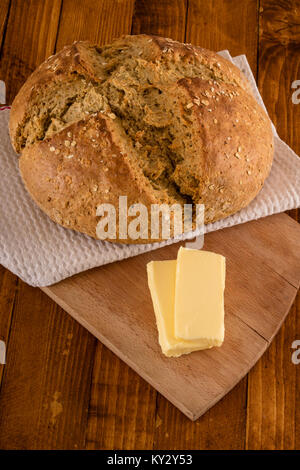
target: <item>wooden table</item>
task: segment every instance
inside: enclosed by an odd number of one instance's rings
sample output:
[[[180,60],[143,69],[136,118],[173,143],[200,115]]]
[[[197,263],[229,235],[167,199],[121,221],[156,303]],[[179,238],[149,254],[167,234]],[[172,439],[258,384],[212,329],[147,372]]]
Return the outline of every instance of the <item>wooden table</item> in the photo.
[[[37,288],[31,288],[7,270],[0,268],[0,338],[7,343],[7,364],[0,367],[0,449],[294,449],[300,449],[300,365],[294,365],[291,360],[293,340],[300,339],[300,298],[299,294],[282,328],[268,350],[248,375],[221,401],[196,422],[191,422],[172,405]],[[292,82],[300,77],[300,1],[227,0],[0,0],[0,78],[7,83],[7,104],[11,101],[26,78],[46,57],[77,39],[88,39],[101,45],[122,34],[152,33],[203,46],[214,50],[229,49],[232,55],[245,54],[255,74],[266,105],[280,135],[296,152],[300,154],[300,107],[292,103]],[[290,213],[293,218],[299,217],[297,210]]]

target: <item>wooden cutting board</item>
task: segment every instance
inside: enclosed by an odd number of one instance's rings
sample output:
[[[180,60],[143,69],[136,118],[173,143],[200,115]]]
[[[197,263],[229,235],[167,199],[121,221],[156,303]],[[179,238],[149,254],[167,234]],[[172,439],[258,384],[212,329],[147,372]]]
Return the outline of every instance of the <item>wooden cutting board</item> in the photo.
[[[227,264],[225,299],[225,341],[221,348],[197,352],[178,358],[167,358],[162,355],[158,344],[154,313],[147,283],[146,264],[151,260],[176,259],[179,243],[125,260],[90,270],[70,278],[43,290],[79,322],[191,419],[195,420],[234,387],[256,362],[269,345],[282,323],[295,297],[300,281],[300,225],[286,214],[280,214],[208,234],[205,238],[204,249],[225,255]]]

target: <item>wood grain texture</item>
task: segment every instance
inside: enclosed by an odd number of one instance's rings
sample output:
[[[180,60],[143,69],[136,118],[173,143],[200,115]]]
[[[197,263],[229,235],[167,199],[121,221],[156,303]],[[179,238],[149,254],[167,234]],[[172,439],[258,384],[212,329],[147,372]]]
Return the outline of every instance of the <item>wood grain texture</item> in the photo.
[[[255,254],[256,238],[252,230],[252,239],[247,239],[247,227],[249,223],[207,234],[205,238],[204,249],[217,252],[225,256],[227,268],[225,306],[226,315],[225,324],[226,335],[222,348],[215,348],[170,360],[162,355],[157,340],[157,333],[153,315],[153,308],[148,288],[146,269],[146,264],[151,260],[176,259],[179,244],[173,245],[85,272],[54,285],[42,289],[49,295],[77,320],[166,397],[191,419],[196,419],[228,392],[248,371],[262,354],[277,331],[297,293],[297,289],[273,269],[272,260],[276,258],[275,267],[285,262],[285,256],[274,250],[266,263]],[[297,240],[292,248],[294,256],[291,265],[292,271],[298,266],[298,280],[300,284],[300,227],[294,222],[290,228],[291,238]],[[289,217],[283,214],[270,216],[274,223],[264,230],[266,234],[275,231],[281,243],[285,243],[285,233],[281,228]],[[264,225],[265,219],[260,219],[256,223],[258,239]]]
[[[156,0],[151,2],[143,1],[135,1],[134,15],[132,23],[132,34],[146,33],[155,34],[174,38],[183,42],[185,38],[185,33],[186,11],[187,3],[185,0],[162,2]],[[154,436],[153,424],[155,421],[154,419],[150,427],[151,431],[151,439],[149,439],[149,427],[145,428],[145,434],[143,439],[145,443],[145,447],[139,447],[137,442],[135,442],[135,448],[152,448]],[[98,432],[96,442],[93,443],[94,448],[101,448],[104,437],[100,440],[99,435],[104,436],[108,435],[104,420],[100,424],[98,419]],[[153,398],[151,405],[148,409],[142,408],[141,413],[136,412],[137,416],[140,414],[150,414],[152,417],[155,413],[155,402]],[[118,427],[114,427],[118,436],[113,436],[110,441],[113,445],[113,439],[119,442],[121,438],[118,432]],[[162,396],[158,396],[158,403],[163,403],[167,408],[168,402]],[[144,381],[134,374],[136,380],[139,382],[141,387],[143,387]],[[123,400],[127,398],[122,393],[118,393],[118,400]],[[118,380],[118,387],[123,393],[123,388]],[[127,448],[128,442],[127,438],[122,448]],[[137,410],[141,409],[141,403],[137,402]],[[128,420],[128,413],[125,412],[124,419]],[[95,418],[95,430],[97,427],[97,418]],[[129,433],[127,428],[126,436],[131,434]],[[101,365],[105,368],[105,363]],[[159,416],[156,421],[159,422]],[[173,425],[170,422],[170,427]]]
[[[64,0],[62,10],[58,33],[57,50],[61,49],[65,45],[69,44],[76,40],[89,40],[98,44],[105,44],[110,42],[115,38],[125,34],[130,34],[133,11],[134,4],[134,0],[119,0],[115,1],[107,0]]]
[[[136,0],[132,28],[132,34],[139,34],[143,33],[148,34],[152,34],[171,38],[179,41],[184,42],[185,38],[186,19],[187,9],[187,0],[164,0],[166,1],[153,0],[150,2],[146,0]]]
[[[300,369],[291,362],[291,346],[293,341],[300,338],[300,326],[299,322],[300,304],[299,292],[297,298],[286,321],[269,349],[254,369],[250,372],[248,381],[247,430],[246,447],[250,449],[299,449],[300,440],[299,417],[300,384]],[[291,84],[295,79],[299,79],[300,69],[299,45],[300,41],[299,22],[300,16],[299,11],[300,1],[291,2],[287,1],[275,2],[262,0],[260,4],[259,41],[259,87],[271,118],[275,124],[280,136],[299,154],[300,150],[299,132],[295,131],[300,128],[300,106],[294,105],[291,100],[292,91]],[[292,215],[299,220],[298,211],[293,211]],[[276,236],[271,242],[276,244]],[[278,246],[279,251],[285,248]]]
[[[220,450],[225,449],[243,449],[246,431],[245,423],[246,411],[246,403],[245,398],[247,390],[247,380],[245,377],[239,384],[212,408],[205,413],[201,418],[194,422],[192,422],[170,403],[164,399],[159,399],[158,404],[156,422],[156,429],[154,448],[167,450],[174,449],[202,449],[209,450],[216,449]]]
[[[0,340],[4,341],[6,345],[6,353],[8,353],[8,343],[10,331],[13,310],[18,280],[16,276],[1,266],[0,267]],[[1,391],[1,387],[5,366],[0,363],[0,393]]]
[[[154,443],[156,406],[157,392],[139,376],[98,342],[96,359],[94,368],[92,390],[87,433],[87,448],[122,448],[126,449],[135,448],[144,448],[151,449]],[[136,1],[134,17],[132,21],[132,34],[144,33],[161,34],[166,36],[170,35],[180,40],[184,40],[185,16],[185,1],[168,2],[167,8],[159,1],[146,2]],[[126,386],[124,386],[124,375],[121,373],[113,377],[108,388],[106,376],[110,372],[112,356],[116,368],[130,375],[130,382],[125,381]],[[111,409],[108,403],[108,397],[105,390],[109,390],[109,395],[114,412],[107,415],[107,409]],[[131,32],[120,28],[117,33],[114,29],[114,36]],[[119,10],[111,15],[119,19]],[[99,389],[104,390],[103,396],[99,399]],[[129,407],[127,402],[134,403],[134,407]],[[131,10],[126,8],[126,14],[128,14]],[[131,19],[127,21],[128,27],[131,23]],[[130,386],[131,382],[135,383],[134,387]],[[106,38],[107,42],[112,38]],[[101,356],[101,361],[97,360]]]
[[[214,26],[214,20],[216,16],[225,19],[224,31],[228,34],[234,34],[234,30],[230,26],[230,12],[224,9],[221,2],[200,2],[168,1],[165,9],[165,2],[157,1],[152,2],[140,1],[136,3],[132,34],[151,33],[165,36],[182,41],[190,41],[212,49],[219,50],[227,46],[218,40],[224,36]],[[157,429],[155,435],[155,448],[171,449],[175,446],[179,448],[212,448],[216,445],[220,448],[239,448],[244,446],[242,438],[245,434],[246,402],[246,387],[247,379],[243,379],[243,387],[236,387],[230,394],[234,403],[241,403],[242,405],[235,413],[231,413],[231,427],[235,429],[235,433],[225,432],[228,425],[227,413],[220,413],[218,405],[212,409],[199,420],[196,427],[161,395],[157,396]],[[253,33],[257,27],[257,22],[253,21],[257,13],[256,9],[247,12],[248,22],[243,22],[242,26],[249,25],[250,32],[249,36],[239,28],[240,36],[236,35],[237,39],[243,43],[247,40],[246,37],[257,38]],[[203,29],[199,27],[199,22],[205,22],[208,7],[213,15]],[[213,432],[210,423],[214,421],[218,422],[219,433]],[[197,23],[197,27],[190,34],[190,27]],[[188,13],[188,23],[183,27],[183,21],[185,21]],[[212,41],[217,37],[218,41]],[[226,397],[224,403],[228,403]],[[217,433],[218,437],[213,438]],[[237,436],[242,436],[238,440]]]
[[[75,448],[83,446],[87,415],[92,360],[94,353],[95,340],[54,303],[49,303],[49,299],[39,290],[30,287],[21,282],[16,301],[11,331],[5,376],[2,385],[0,400],[0,445],[1,449]]]
[[[5,81],[7,86],[7,103],[11,103],[15,95],[28,76],[42,61],[53,53],[55,44],[61,4],[61,0],[45,0],[42,2],[38,0],[15,0],[11,5],[3,47],[0,65],[0,79]]]
[[[5,34],[5,30],[7,22],[9,11],[10,4],[10,0],[2,0],[0,7],[0,55],[1,53],[2,45],[4,40]]]
[[[116,448],[151,448],[154,434],[154,419],[156,403],[156,391],[139,376],[114,355],[101,343],[97,341],[94,367],[92,372],[91,393],[88,414],[88,422],[86,432],[86,445],[87,449]],[[86,0],[76,1],[64,0],[58,34],[57,51],[65,45],[79,39],[83,40],[87,39],[98,44],[106,43],[123,34],[130,34],[131,28],[134,2],[130,0],[111,1],[107,0]]]
[[[297,299],[291,311],[280,332],[276,337],[268,350],[249,375],[247,434],[246,445],[248,449],[299,449],[299,430],[297,409],[299,401],[299,367],[292,363],[291,357],[293,351],[291,347],[293,341],[300,338],[300,329],[299,316],[295,315],[299,310],[300,302],[298,293]]]
[[[246,378],[226,397],[197,421],[195,426],[161,396],[158,396],[158,414],[164,416],[165,428],[169,428],[163,434],[163,428],[158,428],[155,444],[156,448],[162,447],[171,449],[175,442],[178,448],[211,449],[217,448],[222,449],[243,448],[246,431],[247,378]],[[233,54],[246,53],[251,66],[255,74],[256,70],[258,15],[258,7],[255,1],[245,1],[242,8],[240,2],[217,0],[210,2],[203,0],[188,0],[187,19],[185,41],[193,43],[216,51],[228,48]]]
[[[155,427],[155,401],[157,392],[136,373],[107,348],[98,343],[96,353],[93,372],[93,378],[89,408],[89,415],[86,438],[86,449],[151,449],[153,445],[153,439]]]
[[[92,366],[94,355],[95,339],[66,314],[52,301],[38,290],[21,283],[15,300],[15,277],[3,268],[2,273],[0,309],[0,334],[7,338],[7,363],[4,368],[0,399],[0,447],[21,449],[40,448],[70,448],[83,447],[85,443],[85,433]],[[8,20],[0,69],[2,78],[7,80],[9,102],[32,70],[46,57],[54,52],[61,1],[14,1],[11,6]],[[11,326],[8,334],[9,322]]]
[[[276,215],[276,218],[270,217],[266,217],[262,226],[260,220],[254,221],[248,227],[241,225],[237,235],[246,243],[253,243],[253,237],[256,237],[255,254],[260,261],[264,258],[264,262],[267,266],[271,265],[278,275],[282,276],[294,287],[299,288],[299,271],[300,267],[294,262],[295,252],[295,247],[299,243],[298,236],[298,231],[294,229],[297,225],[291,217],[286,217],[284,213]],[[282,244],[273,224],[275,220],[281,220],[281,234],[286,243]],[[276,259],[272,258],[273,250],[280,256]],[[257,231],[259,231],[259,239],[257,236]],[[261,229],[266,227],[266,231]]]

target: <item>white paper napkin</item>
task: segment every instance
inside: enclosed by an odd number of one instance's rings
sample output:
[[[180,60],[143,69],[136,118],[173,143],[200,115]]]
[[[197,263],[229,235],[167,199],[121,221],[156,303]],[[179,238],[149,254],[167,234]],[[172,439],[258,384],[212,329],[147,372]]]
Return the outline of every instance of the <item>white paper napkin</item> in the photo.
[[[18,169],[18,159],[11,146],[8,131],[9,110],[1,109],[0,115],[0,263],[16,274],[26,282],[34,286],[47,286],[85,270],[136,255],[175,242],[174,240],[159,243],[143,245],[124,245],[98,241],[79,233],[65,229],[50,220],[34,203],[24,188]],[[261,192],[248,206],[232,216],[205,227],[205,233],[294,208],[300,207],[300,159],[278,136],[273,125],[275,144],[275,157],[271,172]],[[251,83],[257,100],[264,106],[245,55],[231,59],[227,50],[219,53],[233,61],[245,74]],[[0,82],[0,103],[5,103],[5,85]]]
[[[0,81],[0,104],[4,104],[5,102],[6,92],[5,83],[2,81]]]

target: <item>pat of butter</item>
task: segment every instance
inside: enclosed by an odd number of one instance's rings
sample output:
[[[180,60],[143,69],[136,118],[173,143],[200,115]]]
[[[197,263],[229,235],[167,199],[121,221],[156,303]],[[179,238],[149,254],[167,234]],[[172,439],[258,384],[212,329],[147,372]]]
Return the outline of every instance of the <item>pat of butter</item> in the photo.
[[[175,305],[175,286],[180,289],[176,279],[176,259],[169,261],[155,261],[148,263],[147,267],[148,277],[148,282],[154,307],[159,337],[159,342],[163,353],[167,356],[178,356],[202,349],[206,349],[221,344],[222,340],[211,337],[206,337],[202,333],[198,338],[191,340],[187,340],[175,335],[174,309]],[[197,294],[194,298],[195,305],[197,305],[199,294],[199,288]],[[224,309],[222,322],[223,328],[223,337],[224,335]]]
[[[211,346],[220,346],[224,339],[224,299],[225,277],[225,258],[221,255],[206,251],[189,249],[181,247],[178,253],[176,275],[175,302],[175,335],[186,340],[198,340],[202,338],[211,342]]]

